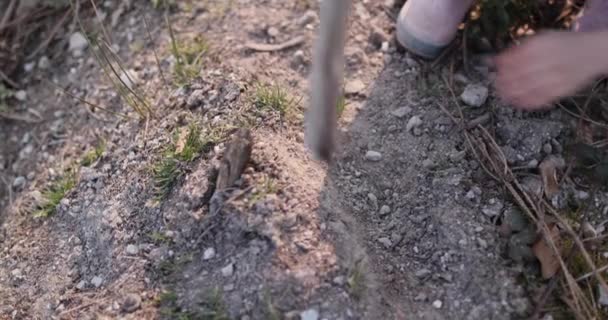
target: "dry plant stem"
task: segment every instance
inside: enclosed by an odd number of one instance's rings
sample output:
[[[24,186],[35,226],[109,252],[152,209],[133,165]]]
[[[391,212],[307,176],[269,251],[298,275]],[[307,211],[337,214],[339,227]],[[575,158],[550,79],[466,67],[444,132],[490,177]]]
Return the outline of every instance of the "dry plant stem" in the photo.
[[[100,25],[102,32],[104,36],[107,40],[108,42],[112,42],[111,38],[110,38],[109,34],[105,28],[102,22],[101,15],[100,15],[96,6],[93,0],[90,0],[90,2],[92,6]]]
[[[168,90],[169,87],[168,82],[165,76],[160,63],[160,60],[157,53],[156,48],[152,45],[156,64],[158,68],[166,90]],[[149,40],[150,44],[152,44],[153,43],[153,39],[151,34],[149,25],[147,21],[146,15],[143,15],[143,19],[146,30]]]
[[[45,80],[49,83],[54,86],[59,90],[71,97],[93,108],[99,109],[100,110],[120,117],[126,119],[133,119],[127,115],[112,111],[99,106],[99,105],[90,102],[82,98],[76,96],[72,94],[66,90],[60,87],[60,86],[49,80]]]
[[[151,113],[151,109],[147,102],[143,99],[139,93],[135,92],[135,90],[128,86],[119,74],[118,70],[114,66],[106,55],[102,53],[102,56],[112,71],[119,81],[127,90],[130,93],[141,103],[143,107],[145,112]],[[104,41],[102,41],[106,51],[110,53],[110,54],[115,60],[120,63],[117,63],[118,67],[122,73],[126,75],[127,79],[133,84],[135,83],[129,75],[127,71],[122,67],[122,62],[118,56],[112,51],[108,43]],[[103,49],[100,47],[101,51]]]
[[[500,177],[495,180],[501,181],[514,198],[516,202],[526,214],[537,226],[546,242],[558,261],[564,278],[565,284],[573,299],[567,302],[577,316],[577,318],[584,319],[592,319],[595,313],[591,303],[586,298],[581,288],[577,283],[568,269],[559,249],[552,236],[547,223],[544,218],[544,200],[538,201],[533,201],[528,193],[521,186],[507,164],[506,159],[501,149],[488,131],[482,125],[476,125],[482,134],[482,139],[474,139],[477,143],[469,145],[476,155],[480,153],[485,160],[489,163],[491,171],[485,166],[486,172],[490,171],[491,177]],[[454,103],[459,107],[460,118],[464,119],[460,105],[459,105],[453,90],[449,87]],[[473,139],[466,130],[462,130],[468,142]],[[587,264],[591,262],[590,266],[594,269],[592,262],[585,251],[584,253]],[[442,110],[448,114],[453,121],[456,119],[452,116],[442,106]],[[576,233],[570,232],[570,235],[576,237]],[[576,243],[580,242],[580,239],[575,238]],[[577,245],[583,250],[586,250],[581,245]],[[597,276],[597,272],[593,273]]]
[[[15,6],[18,1],[16,0],[12,0],[9,4],[4,15],[3,16],[2,20],[0,22],[0,32],[5,27],[13,13]]]
[[[544,205],[555,218],[562,224],[564,228],[570,235],[573,239],[580,250],[588,266],[592,268],[592,273],[596,278],[596,279],[602,286],[604,290],[608,292],[608,286],[603,278],[598,272],[599,272],[588,252],[585,248],[583,243],[581,240],[572,229],[570,225],[560,216],[560,214],[547,203],[546,200],[543,200]]]
[[[557,103],[557,104],[563,111],[576,118],[579,119],[583,120],[598,126],[604,128],[608,129],[608,125],[605,124],[600,122],[595,121],[589,118],[582,115],[577,114],[569,110],[561,103]]]
[[[587,273],[577,278],[576,281],[579,282],[588,278],[595,275],[597,273],[591,272]],[[606,265],[604,266],[599,268],[595,271],[598,273],[608,270],[608,265]]]
[[[60,19],[54,26],[49,33],[47,37],[31,54],[27,56],[26,60],[30,60],[34,58],[38,53],[48,47],[48,45],[53,39],[55,35],[64,24],[67,19],[72,12],[72,7],[65,12],[65,13]]]

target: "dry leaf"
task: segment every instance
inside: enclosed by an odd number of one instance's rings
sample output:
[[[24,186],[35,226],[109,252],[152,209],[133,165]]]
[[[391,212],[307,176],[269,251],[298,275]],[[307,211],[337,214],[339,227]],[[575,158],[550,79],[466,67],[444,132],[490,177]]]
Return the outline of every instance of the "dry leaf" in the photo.
[[[532,247],[532,251],[539,261],[541,265],[541,272],[544,279],[548,279],[554,276],[558,271],[560,266],[559,261],[557,257],[551,248],[546,242],[545,238],[541,237]],[[554,243],[558,244],[559,238],[559,231],[558,226],[554,224],[549,227],[550,235]]]
[[[563,160],[556,157],[550,156],[545,159],[539,166],[541,177],[542,179],[544,192],[546,197],[550,199],[559,192],[559,186],[557,178],[557,169],[564,166]]]
[[[187,128],[181,128],[183,129],[179,130],[179,135],[175,144],[175,152],[176,154],[180,154],[183,150],[186,144],[188,133],[189,135],[189,130],[185,129]]]

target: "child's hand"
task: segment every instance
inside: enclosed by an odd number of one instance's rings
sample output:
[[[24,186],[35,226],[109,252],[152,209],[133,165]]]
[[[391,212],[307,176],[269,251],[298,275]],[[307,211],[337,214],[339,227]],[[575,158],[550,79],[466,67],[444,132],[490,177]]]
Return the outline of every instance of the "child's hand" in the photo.
[[[559,98],[572,94],[606,71],[608,54],[605,50],[608,39],[604,33],[546,32],[537,35],[525,41],[522,45],[510,48],[495,58],[497,70],[496,88],[500,96],[515,107],[527,110],[536,110],[547,106]]]

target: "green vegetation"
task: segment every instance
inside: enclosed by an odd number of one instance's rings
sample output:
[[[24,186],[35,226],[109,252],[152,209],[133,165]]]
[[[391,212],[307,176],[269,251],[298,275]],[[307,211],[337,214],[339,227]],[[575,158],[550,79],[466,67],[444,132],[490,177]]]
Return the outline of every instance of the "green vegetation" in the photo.
[[[257,109],[262,110],[269,110],[279,112],[280,116],[285,116],[292,112],[296,105],[294,99],[290,97],[286,90],[278,85],[268,85],[256,84],[252,102]]]
[[[202,67],[202,59],[209,50],[209,44],[201,35],[197,35],[194,39],[180,41],[176,38],[174,30],[170,20],[167,15],[165,18],[168,28],[171,42],[171,52],[175,60],[173,71],[174,79],[175,83],[180,86],[189,84],[194,78],[198,76]]]
[[[47,189],[42,192],[42,202],[38,204],[38,209],[34,213],[34,217],[47,217],[55,213],[56,208],[64,197],[75,185],[77,180],[77,176],[75,170],[68,170],[62,177],[52,183]]]
[[[165,150],[160,161],[155,164],[152,169],[154,177],[155,187],[155,194],[158,200],[165,198],[170,192],[174,184],[183,173],[184,165],[193,161],[203,153],[209,151],[211,147],[221,140],[227,127],[218,126],[207,131],[203,132],[198,124],[191,124],[186,131],[175,130],[173,143]]]
[[[208,296],[204,298],[200,304],[200,310],[195,311],[183,311],[177,304],[178,296],[173,292],[164,292],[160,295],[159,300],[161,307],[160,311],[161,315],[169,319],[186,320],[230,320],[224,303],[222,299],[222,292],[218,289],[214,289]]]
[[[361,298],[365,290],[365,276],[361,262],[356,262],[350,272],[347,281],[348,286],[352,295],[357,299]]]
[[[337,115],[339,119],[340,118],[344,111],[346,107],[346,100],[344,95],[341,95],[338,100],[336,107],[337,111]]]
[[[91,165],[97,161],[102,155],[105,150],[106,145],[105,144],[105,140],[104,142],[103,140],[99,142],[95,148],[87,152],[84,156],[80,163],[83,166],[87,167]]]

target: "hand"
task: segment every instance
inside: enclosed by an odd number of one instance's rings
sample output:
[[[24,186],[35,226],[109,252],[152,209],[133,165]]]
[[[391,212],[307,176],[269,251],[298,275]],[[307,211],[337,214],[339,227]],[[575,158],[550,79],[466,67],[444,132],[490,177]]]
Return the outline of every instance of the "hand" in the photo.
[[[507,102],[518,108],[531,111],[546,107],[551,103],[560,98],[572,94],[606,71],[608,56],[606,49],[607,37],[605,32],[601,33],[545,32],[524,41],[522,45],[510,48],[495,58],[495,62],[497,69],[496,88],[499,95]]]

